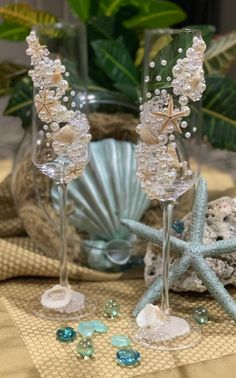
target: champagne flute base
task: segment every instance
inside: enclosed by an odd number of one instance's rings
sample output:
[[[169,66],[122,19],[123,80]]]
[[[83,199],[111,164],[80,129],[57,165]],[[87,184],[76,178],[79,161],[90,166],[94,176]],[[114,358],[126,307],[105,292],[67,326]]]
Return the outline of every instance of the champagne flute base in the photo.
[[[196,346],[201,340],[201,331],[200,327],[193,319],[189,318],[184,318],[172,315],[167,319],[162,322],[158,325],[151,327],[139,328],[135,322],[132,326],[132,330],[130,336],[133,341],[147,348],[163,351],[172,351],[186,349]]]
[[[42,296],[34,298],[31,304],[32,313],[36,316],[46,319],[50,320],[65,321],[70,321],[79,320],[87,317],[92,315],[96,311],[97,305],[97,300],[87,295],[84,296],[84,301],[85,302],[81,303],[81,293],[76,291],[72,290],[71,301],[65,306],[60,308],[52,309],[42,305],[41,300]]]

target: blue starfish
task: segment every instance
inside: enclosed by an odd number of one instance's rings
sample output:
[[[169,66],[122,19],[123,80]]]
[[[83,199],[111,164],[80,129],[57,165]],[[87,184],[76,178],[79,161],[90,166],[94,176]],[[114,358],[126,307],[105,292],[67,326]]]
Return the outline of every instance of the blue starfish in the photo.
[[[196,191],[194,201],[190,226],[190,234],[188,242],[172,236],[170,241],[171,249],[178,257],[171,266],[169,274],[169,284],[170,286],[178,279],[191,267],[197,274],[212,295],[233,320],[236,321],[236,303],[224,287],[205,259],[207,257],[218,257],[221,255],[228,254],[236,251],[236,238],[225,240],[215,242],[209,245],[203,244],[203,239],[205,219],[207,208],[207,185],[204,178],[200,178]],[[163,235],[162,230],[158,230],[137,222],[130,220],[122,220],[122,222],[129,230],[142,237],[160,246],[162,245]],[[162,286],[162,278],[158,277],[147,290],[143,295],[134,310],[134,317],[144,308],[147,303],[151,303],[160,298]]]

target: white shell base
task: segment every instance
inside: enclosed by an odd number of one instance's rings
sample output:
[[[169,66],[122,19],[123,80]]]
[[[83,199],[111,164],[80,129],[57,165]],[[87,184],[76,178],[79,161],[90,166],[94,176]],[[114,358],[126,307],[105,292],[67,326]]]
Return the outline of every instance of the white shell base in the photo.
[[[201,331],[199,326],[190,318],[186,320],[182,318],[175,316],[171,316],[166,320],[160,321],[159,324],[149,327],[138,327],[136,323],[131,326],[132,330],[130,335],[134,342],[136,342],[147,348],[150,348],[160,350],[177,350],[186,349],[194,346],[200,342],[201,338]]]
[[[85,295],[70,288],[61,287],[60,285],[55,285],[54,287],[44,292],[40,298],[37,297],[33,299],[30,306],[33,313],[35,315],[45,319],[61,321],[75,320],[79,320],[86,317],[91,316],[95,312],[97,305],[96,299],[87,294]],[[69,291],[64,290],[69,288]]]
[[[161,324],[157,326],[151,327],[147,329],[146,327],[146,331],[148,335],[149,334],[152,339],[157,341],[168,340],[184,335],[189,332],[190,332],[190,327],[186,320],[183,319],[175,316],[170,316],[168,320],[165,321]]]
[[[61,312],[68,313],[72,313],[81,309],[84,307],[85,300],[84,295],[78,292],[73,291],[70,287],[64,287],[60,285],[56,285],[51,289],[47,290],[41,297],[41,305],[49,309]]]

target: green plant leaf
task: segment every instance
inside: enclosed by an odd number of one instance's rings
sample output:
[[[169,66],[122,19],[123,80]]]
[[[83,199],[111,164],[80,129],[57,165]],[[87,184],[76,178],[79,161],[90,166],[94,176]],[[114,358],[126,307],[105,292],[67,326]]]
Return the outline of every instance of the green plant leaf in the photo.
[[[138,100],[140,96],[140,92],[137,86],[126,84],[116,83],[115,82],[114,87],[124,94],[135,103],[138,103]]]
[[[112,81],[125,84],[138,85],[138,75],[131,58],[129,52],[123,43],[119,40],[114,41],[106,40],[98,40],[91,43],[94,50],[97,60],[97,64]]]
[[[17,3],[15,4],[8,4],[0,8],[0,15],[4,20],[12,23],[16,23],[27,28],[31,29],[34,25],[39,24],[45,24],[54,23],[57,21],[57,17],[48,12],[43,11],[33,8],[30,4],[22,3]]]
[[[29,33],[29,28],[23,27],[25,26],[20,26],[19,24],[7,22],[2,22],[0,25],[0,39],[3,39],[11,41],[24,41],[27,36]]]
[[[90,0],[67,0],[71,8],[78,17],[79,15],[80,20],[84,21],[84,22],[88,21],[88,20],[90,16]]]
[[[115,14],[122,6],[127,5],[128,5],[129,1],[125,0],[100,0],[100,5],[99,3],[100,8],[105,16],[109,17]]]
[[[235,107],[236,99],[236,83],[228,78],[226,77],[218,77],[216,76],[207,78],[207,88],[203,97],[203,107],[204,123],[203,134],[205,135],[212,146],[218,148],[236,151],[236,105]]]
[[[143,2],[143,8],[139,8],[139,14],[124,22],[124,26],[128,28],[137,28],[135,27],[144,28],[164,28],[182,21],[185,19],[186,15],[184,11],[177,5],[171,2],[162,0],[158,1],[154,0],[147,0]]]
[[[88,40],[90,41],[103,38],[111,39],[112,37],[113,32],[114,28],[114,17],[107,17],[103,15],[99,15],[99,16],[90,17],[92,18],[88,21],[87,31],[88,35]]]
[[[6,94],[10,93],[18,81],[27,73],[28,69],[28,67],[19,64],[15,64],[10,62],[3,62],[1,63],[0,64],[0,96],[6,95]]]
[[[13,92],[12,96],[10,98],[6,108],[3,115],[18,117],[21,119],[23,128],[27,128],[31,124],[32,120],[32,94],[33,92],[31,79],[26,76],[19,81],[16,85]]]
[[[208,74],[222,74],[226,72],[230,67],[232,63],[236,60],[236,31],[231,32],[231,33],[215,38],[211,43],[205,54],[205,58],[204,61],[206,70]]]

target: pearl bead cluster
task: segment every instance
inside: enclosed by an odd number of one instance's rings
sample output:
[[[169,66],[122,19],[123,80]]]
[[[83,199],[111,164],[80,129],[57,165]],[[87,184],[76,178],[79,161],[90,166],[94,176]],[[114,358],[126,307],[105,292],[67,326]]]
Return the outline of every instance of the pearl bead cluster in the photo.
[[[37,91],[34,100],[36,110],[39,118],[44,123],[42,132],[46,134],[47,141],[46,146],[53,148],[55,154],[59,157],[65,158],[69,162],[65,173],[67,182],[79,176],[83,171],[88,160],[88,146],[91,136],[89,133],[89,125],[88,120],[85,114],[78,110],[70,109],[64,104],[68,102],[69,97],[65,95],[69,87],[68,81],[64,77],[70,76],[66,69],[59,59],[54,60],[48,57],[49,52],[46,46],[40,45],[39,40],[34,31],[31,31],[30,35],[26,38],[29,48],[25,51],[27,55],[31,56],[31,64],[34,68],[29,71],[29,76],[32,78],[33,84]],[[76,107],[76,102],[72,100],[71,105],[72,109]],[[70,98],[75,96],[75,91],[70,91]]]
[[[185,191],[194,179],[194,175],[189,166],[188,162],[180,158],[178,153],[179,145],[179,141],[183,136],[187,139],[191,138],[191,133],[185,130],[188,126],[188,122],[184,119],[190,115],[190,108],[188,105],[189,100],[195,101],[199,101],[206,87],[204,77],[203,65],[204,53],[206,46],[201,37],[194,37],[192,46],[186,50],[186,57],[182,59],[178,59],[172,70],[173,79],[169,76],[165,78],[167,82],[171,82],[170,92],[165,89],[155,89],[154,94],[147,92],[146,96],[147,100],[140,106],[140,123],[135,130],[140,134],[140,141],[137,147],[137,176],[140,180],[142,189],[146,192],[151,199],[160,198],[166,198],[171,191],[175,192],[176,198]],[[161,82],[162,78],[159,72],[155,78],[157,82]],[[164,68],[168,63],[167,60],[161,59],[161,64]],[[147,74],[144,79],[145,83],[150,83],[150,78]],[[155,62],[148,63],[151,70],[155,67]],[[179,47],[178,54],[182,53],[183,49]],[[197,128],[194,126],[191,132],[196,132]]]
[[[186,57],[182,59],[178,59],[176,65],[173,67],[172,72],[174,78],[172,82],[173,89],[173,93],[178,96],[180,96],[180,104],[187,103],[189,98],[193,101],[200,101],[202,94],[206,88],[203,66],[204,52],[206,48],[206,45],[202,38],[195,36],[193,39],[192,47],[188,48],[186,52]]]

